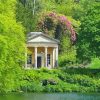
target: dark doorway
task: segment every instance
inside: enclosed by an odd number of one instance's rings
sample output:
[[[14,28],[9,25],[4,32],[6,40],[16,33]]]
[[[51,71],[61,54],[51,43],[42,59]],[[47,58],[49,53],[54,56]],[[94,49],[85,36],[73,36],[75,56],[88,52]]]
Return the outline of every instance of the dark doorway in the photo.
[[[37,57],[37,68],[40,68],[41,66],[41,57]]]

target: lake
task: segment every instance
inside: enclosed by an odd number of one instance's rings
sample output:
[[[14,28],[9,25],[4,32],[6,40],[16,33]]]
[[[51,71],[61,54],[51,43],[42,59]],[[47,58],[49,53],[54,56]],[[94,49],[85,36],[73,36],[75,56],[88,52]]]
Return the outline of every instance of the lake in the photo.
[[[0,95],[0,100],[100,100],[100,94],[88,94],[74,93],[26,93],[24,94],[20,93],[22,94],[14,93],[16,94],[12,94]]]

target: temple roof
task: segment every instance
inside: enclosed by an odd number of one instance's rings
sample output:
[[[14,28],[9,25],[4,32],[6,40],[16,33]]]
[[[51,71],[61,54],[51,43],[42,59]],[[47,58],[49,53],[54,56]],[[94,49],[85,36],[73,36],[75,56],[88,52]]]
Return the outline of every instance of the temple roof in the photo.
[[[28,32],[27,38],[27,42],[30,43],[57,43],[58,45],[59,41],[58,40],[51,37],[41,32],[30,32],[29,34]]]

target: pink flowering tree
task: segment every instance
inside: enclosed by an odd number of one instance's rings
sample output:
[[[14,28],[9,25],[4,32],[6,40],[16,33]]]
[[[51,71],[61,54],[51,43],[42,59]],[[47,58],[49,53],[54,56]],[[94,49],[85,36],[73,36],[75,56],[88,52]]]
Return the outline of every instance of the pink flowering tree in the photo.
[[[42,31],[45,33],[50,35],[54,37],[55,38],[59,39],[60,36],[64,34],[69,34],[70,38],[70,39],[72,42],[73,44],[76,40],[76,33],[75,29],[74,29],[72,24],[70,20],[68,20],[66,16],[62,15],[58,15],[55,13],[51,12],[47,14],[42,16],[41,20],[38,25],[38,26],[41,30]]]
[[[37,29],[40,31],[45,32],[43,33],[47,34],[52,37],[56,39],[60,40],[60,44],[59,49],[60,54],[59,58],[60,56],[59,62],[60,60],[60,64],[62,67],[61,62],[64,65],[66,65],[66,63],[75,61],[76,59],[76,52],[75,45],[71,45],[74,44],[76,41],[76,32],[71,22],[66,16],[57,14],[52,12],[48,12],[50,13],[43,14],[39,21]]]

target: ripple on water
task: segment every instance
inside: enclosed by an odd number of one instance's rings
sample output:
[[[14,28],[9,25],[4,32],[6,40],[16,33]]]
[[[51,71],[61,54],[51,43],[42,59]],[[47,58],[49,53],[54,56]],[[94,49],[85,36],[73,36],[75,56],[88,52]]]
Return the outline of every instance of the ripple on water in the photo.
[[[28,93],[22,94],[14,93],[12,94],[0,95],[0,100],[100,100],[100,94],[87,94],[73,93]]]

